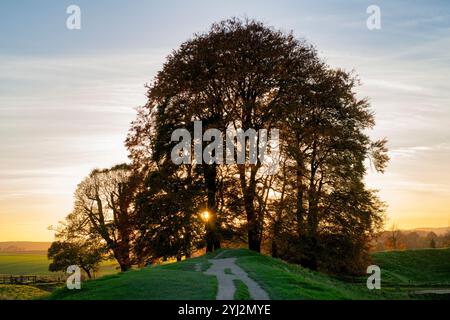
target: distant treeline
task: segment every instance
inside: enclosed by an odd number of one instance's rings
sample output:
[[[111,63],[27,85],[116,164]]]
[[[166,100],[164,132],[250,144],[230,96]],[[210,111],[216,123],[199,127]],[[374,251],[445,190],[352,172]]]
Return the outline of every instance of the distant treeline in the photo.
[[[382,232],[380,236],[374,241],[373,250],[375,251],[413,249],[436,248],[441,248],[450,247],[450,227],[446,232],[441,228],[434,230],[433,229],[427,230],[423,229],[411,230],[398,230],[396,229]]]

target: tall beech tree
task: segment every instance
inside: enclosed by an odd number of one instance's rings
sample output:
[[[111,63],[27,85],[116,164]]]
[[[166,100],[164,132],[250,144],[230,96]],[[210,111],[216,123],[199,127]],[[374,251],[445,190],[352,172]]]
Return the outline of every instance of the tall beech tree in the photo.
[[[232,19],[213,25],[209,33],[198,35],[183,44],[169,56],[163,68],[156,77],[148,92],[148,103],[140,112],[137,120],[133,123],[127,143],[132,159],[137,160],[138,166],[142,167],[141,159],[152,160],[160,163],[169,155],[170,137],[165,129],[190,128],[192,120],[202,120],[204,130],[212,128],[224,131],[229,127],[258,130],[274,128],[279,121],[284,107],[292,101],[296,91],[291,90],[294,84],[304,81],[308,73],[308,69],[316,60],[315,52],[311,46],[296,40],[291,34],[287,35],[267,27],[258,22]],[[236,175],[246,215],[249,249],[260,251],[262,231],[262,211],[256,208],[257,186],[261,177],[261,162],[249,165],[241,164],[236,166]],[[218,175],[217,163],[208,164],[201,163],[207,198],[207,207],[210,212],[209,230],[211,234],[207,249],[211,251],[220,246],[217,233],[217,189]]]
[[[202,247],[205,228],[205,223],[199,213],[203,205],[203,197],[201,176],[193,174],[194,166],[183,166],[184,171],[169,162],[166,166],[162,166],[148,174],[144,182],[144,187],[136,198],[136,208],[137,212],[136,225],[137,234],[136,238],[135,253],[143,263],[151,263],[159,259],[165,260],[171,257],[176,257],[178,261],[184,256],[189,258],[194,250]]]
[[[119,264],[122,271],[126,271],[131,268],[134,261],[133,256],[133,246],[134,242],[136,225],[135,204],[136,194],[141,183],[139,175],[133,174],[129,166],[125,164],[121,164],[108,169],[96,169],[79,184],[75,192],[75,201],[73,213],[69,216],[70,226],[77,235],[87,235],[94,234],[104,242],[107,248],[112,254]]]
[[[318,57],[315,48],[305,42],[253,20],[230,19],[213,25],[207,33],[195,35],[183,44],[168,57],[162,69],[148,87],[148,103],[139,109],[137,118],[132,124],[126,143],[136,171],[149,177],[157,175],[158,179],[147,179],[155,185],[149,187],[138,215],[145,218],[156,217],[153,213],[155,204],[166,198],[174,207],[160,206],[171,217],[170,221],[193,221],[194,211],[209,210],[210,218],[206,224],[206,251],[213,251],[220,247],[220,240],[226,234],[238,233],[244,221],[246,237],[250,250],[261,251],[266,242],[270,244],[273,255],[296,261],[314,269],[322,268],[337,272],[356,272],[350,266],[354,261],[359,267],[368,261],[368,245],[370,238],[380,227],[383,216],[383,205],[372,190],[367,190],[364,184],[366,169],[365,163],[368,159],[377,171],[384,172],[388,159],[385,139],[372,141],[366,132],[375,125],[368,100],[358,98],[355,92],[359,80],[352,74],[329,66]],[[171,151],[177,143],[170,140],[174,129],[187,129],[196,140],[193,121],[202,121],[204,133],[207,129],[269,130],[280,129],[280,162],[278,174],[269,175],[260,159],[252,164],[195,163],[176,166],[171,162]],[[342,257],[343,264],[333,268],[328,256]],[[169,232],[183,233],[182,222]],[[177,182],[182,201],[175,200]],[[190,154],[198,152],[193,145]],[[201,142],[204,148],[210,142]],[[149,226],[155,221],[147,219]],[[238,156],[235,148],[234,159]]]
[[[290,244],[298,243],[297,253],[284,253],[290,257],[295,256],[294,260],[316,270],[323,251],[328,255],[339,246],[329,240],[348,242],[339,253],[341,261],[349,251],[349,245],[360,245],[355,251],[366,256],[371,235],[381,228],[383,206],[378,200],[373,192],[365,189],[363,180],[366,172],[365,160],[370,158],[376,170],[382,172],[388,160],[386,153],[386,140],[371,141],[365,132],[375,124],[367,99],[358,99],[354,91],[358,82],[354,76],[341,70],[334,70],[323,64],[318,64],[311,74],[299,101],[290,105],[291,112],[287,113],[284,129],[284,153],[295,181],[284,174],[281,184],[291,184],[291,199],[295,198],[296,206],[292,213],[291,222],[296,226],[295,230],[288,229]],[[273,249],[278,250],[276,235],[280,233],[279,228],[275,228]],[[354,201],[354,207],[347,206]],[[283,197],[290,197],[283,192]]]

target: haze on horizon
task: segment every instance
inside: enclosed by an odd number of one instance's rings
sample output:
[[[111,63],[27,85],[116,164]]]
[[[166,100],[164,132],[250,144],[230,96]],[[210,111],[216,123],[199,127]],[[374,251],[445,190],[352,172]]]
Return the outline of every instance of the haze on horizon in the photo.
[[[316,46],[321,56],[332,66],[355,70],[362,82],[359,94],[370,98],[377,123],[371,134],[374,138],[388,137],[391,161],[384,175],[376,174],[368,167],[368,185],[380,190],[380,196],[388,205],[387,225],[395,222],[403,229],[422,227],[450,227],[450,172],[447,167],[450,159],[450,4],[445,1],[420,2],[416,1],[380,1],[382,29],[371,31],[366,27],[368,1],[359,1],[308,3],[304,1],[215,1],[198,0],[190,3],[175,0],[156,3],[145,1],[75,1],[82,11],[82,29],[70,31],[65,27],[66,9],[73,1],[42,1],[38,3],[29,0],[18,2],[0,2],[0,241],[50,241],[54,234],[46,228],[55,224],[72,210],[74,188],[93,168],[110,166],[127,160],[127,152],[123,144],[131,121],[135,118],[135,107],[146,103],[144,83],[150,83],[169,53],[194,33],[208,30],[212,23],[234,16],[255,18],[284,31],[292,30],[297,38],[304,38]]]

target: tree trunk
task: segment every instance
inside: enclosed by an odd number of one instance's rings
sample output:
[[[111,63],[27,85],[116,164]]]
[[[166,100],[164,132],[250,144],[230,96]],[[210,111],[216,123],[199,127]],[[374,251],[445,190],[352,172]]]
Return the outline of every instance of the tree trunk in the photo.
[[[129,270],[130,268],[131,267],[127,264],[122,262],[119,262],[119,267],[120,265],[121,272],[125,272]]]
[[[253,200],[253,196],[248,196],[244,197],[246,213],[247,213],[247,218],[248,224],[247,222],[248,234],[248,241],[249,249],[260,253],[261,245],[261,240],[259,223],[257,215],[254,207]]]
[[[89,279],[93,278],[92,277],[92,275],[89,269],[87,268],[83,268],[83,269],[86,273]]]
[[[246,212],[247,220],[248,246],[250,250],[260,252],[261,246],[261,234],[259,228],[259,220],[254,207],[254,202],[256,186],[256,182],[255,180],[257,171],[259,167],[259,164],[250,166],[250,177],[247,179],[246,172],[246,164],[238,164],[239,177],[244,200],[244,207]],[[242,120],[242,129],[244,132],[251,128],[257,130],[257,128],[253,124],[253,120],[252,118],[255,107],[255,98],[251,99],[245,88],[241,94],[241,98],[243,99],[243,110],[241,118]],[[247,150],[245,146],[244,150]]]
[[[310,172],[308,192],[308,206],[307,229],[307,238],[306,243],[307,250],[306,255],[307,257],[305,265],[309,268],[313,270],[317,270],[317,265],[318,245],[317,238],[318,216],[318,203],[316,186],[315,182],[317,170],[316,156],[317,154],[317,145],[315,140],[313,146],[311,157],[310,167],[311,171]]]
[[[304,188],[302,180],[302,174],[301,165],[297,159],[297,166],[296,170],[297,176],[297,208],[296,212],[297,228],[297,234],[299,238],[302,236],[303,230],[303,226],[305,211],[303,204],[303,196]]]
[[[273,235],[271,247],[271,253],[272,257],[277,258],[278,258],[278,249],[277,240],[279,236],[280,226],[280,222],[277,218],[274,222],[273,227]]]
[[[121,248],[118,246],[117,246],[112,250],[115,258],[119,264],[121,271],[121,272],[125,272],[129,270],[131,267],[131,263],[129,258],[129,254],[128,256],[122,252],[123,248]]]
[[[207,198],[209,217],[206,223],[206,241],[207,245],[206,252],[213,252],[218,249],[220,249],[220,238],[219,233],[217,229],[217,207],[216,200],[217,186],[216,182],[217,170],[216,164],[211,164],[211,165],[203,163],[204,174],[205,182],[207,190]]]
[[[255,180],[257,168],[252,168],[250,176],[248,188],[246,183],[245,168],[244,164],[238,165],[240,178],[244,201],[244,207],[246,212],[247,220],[248,243],[249,249],[253,251],[260,252],[261,246],[261,235],[258,216],[256,211],[254,207],[254,203],[256,184],[256,180]]]

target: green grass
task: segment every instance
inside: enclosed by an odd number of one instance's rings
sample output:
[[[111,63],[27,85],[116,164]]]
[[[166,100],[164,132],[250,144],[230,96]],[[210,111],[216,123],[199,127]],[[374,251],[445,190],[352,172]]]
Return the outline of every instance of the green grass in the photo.
[[[38,254],[18,253],[0,253],[0,274],[11,274],[18,275],[22,274],[43,275],[48,275],[53,274],[47,270],[50,262],[47,258],[45,253]]]
[[[253,256],[258,256],[259,254],[253,251],[248,250],[248,249],[241,248],[239,249],[220,249],[215,252],[214,251],[213,257],[220,256],[217,258],[221,259],[237,257],[236,258],[242,257]]]
[[[214,257],[218,253],[175,263],[145,268],[141,270],[135,270],[84,282],[81,290],[58,289],[51,295],[49,299],[191,299],[195,300],[214,299],[217,291],[217,280],[200,272],[208,269],[210,265],[208,259]],[[369,291],[364,285],[344,283],[325,275],[307,270],[298,266],[242,249],[236,250],[223,250],[219,257],[237,257],[237,264],[241,267],[266,290],[272,299],[380,299],[405,297],[389,292]],[[244,300],[250,298],[247,287],[240,281],[236,281],[236,298]]]
[[[38,280],[42,281],[42,277],[45,277],[45,282],[35,284],[34,286],[26,285],[0,285],[0,300],[24,300],[40,298],[48,296],[50,291],[65,284],[56,282],[58,278],[64,280],[68,276],[62,272],[49,272],[48,267],[50,262],[47,258],[46,253],[0,253],[0,275],[38,275]],[[96,272],[96,278],[104,275],[117,273],[117,263],[113,261],[106,261],[102,263],[98,272]]]
[[[234,300],[253,300],[251,297],[248,289],[244,282],[238,279],[234,279],[233,281],[236,289],[234,296]]]
[[[32,286],[22,285],[0,285],[0,300],[28,300],[42,298],[49,294],[48,292]]]
[[[264,290],[269,294],[270,298],[275,300],[320,299],[328,300],[341,299],[386,299],[405,298],[405,294],[386,291],[368,290],[364,284],[347,283],[318,272],[314,272],[296,265],[287,263],[281,260],[261,255],[252,254],[247,256],[243,255],[237,259],[237,264],[243,269],[248,272],[249,276],[259,283]]]
[[[165,264],[161,266],[163,268],[169,270],[192,271],[199,271],[203,272],[207,270],[211,265],[212,264],[208,262],[208,259],[212,259],[214,255],[209,253],[207,254],[202,256],[181,261],[181,262]],[[153,267],[151,268],[155,268],[157,267]]]
[[[82,282],[82,290],[68,290],[64,288],[56,290],[52,294],[48,299],[81,300],[90,300],[97,299],[108,300],[117,299],[126,300],[130,299],[139,300],[210,300],[215,299],[217,288],[217,282],[215,277],[205,275],[202,271],[210,267],[207,261],[208,256],[203,257],[190,259],[182,262],[149,267],[139,270],[132,270],[125,273],[121,273],[114,275],[105,276],[99,279]]]
[[[374,254],[374,264],[378,264],[382,270],[382,290],[367,290],[364,276],[361,283],[349,283],[328,275],[313,271],[244,249],[228,249],[175,263],[149,267],[139,270],[132,270],[128,272],[109,275],[93,280],[82,282],[82,290],[68,290],[64,288],[55,290],[47,299],[73,299],[78,300],[101,299],[122,299],[177,300],[181,299],[196,300],[215,299],[217,291],[217,281],[215,277],[203,274],[211,265],[208,260],[220,254],[219,258],[237,257],[236,263],[250,275],[269,295],[271,299],[394,299],[413,299],[434,298],[415,296],[407,285],[410,281],[432,284],[437,281],[448,281],[450,277],[450,249],[383,252]],[[237,280],[235,298],[241,300],[250,299],[248,289],[242,281]],[[31,293],[29,297],[36,297]]]
[[[414,250],[379,252],[373,254],[374,264],[380,265],[382,276],[382,282],[392,285],[408,285],[425,286],[442,285],[450,287],[450,248],[444,249],[428,249]]]
[[[59,276],[57,275],[65,276],[65,273],[56,273],[48,271],[48,267],[51,261],[47,259],[46,253],[0,253],[0,275],[28,275],[51,276]],[[100,276],[117,273],[117,263],[114,261],[103,261],[98,271],[95,276]]]

